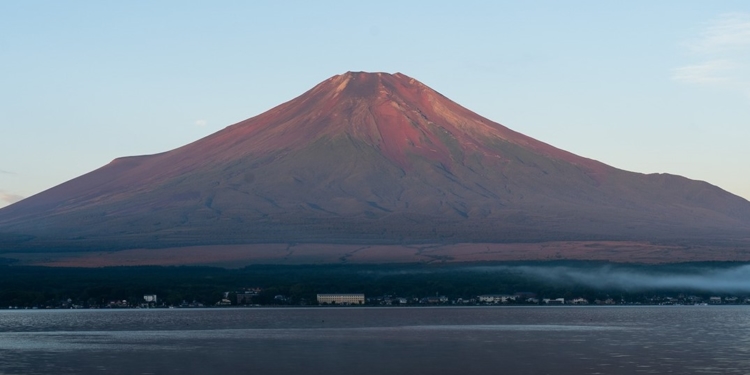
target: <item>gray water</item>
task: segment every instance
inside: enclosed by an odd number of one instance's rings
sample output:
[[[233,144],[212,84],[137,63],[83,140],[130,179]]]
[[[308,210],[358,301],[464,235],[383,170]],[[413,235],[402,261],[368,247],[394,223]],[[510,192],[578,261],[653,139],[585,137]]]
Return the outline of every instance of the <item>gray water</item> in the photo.
[[[661,307],[510,307],[446,308],[322,308],[242,309],[96,310],[0,311],[0,374],[407,374],[750,374],[750,307],[743,306]]]

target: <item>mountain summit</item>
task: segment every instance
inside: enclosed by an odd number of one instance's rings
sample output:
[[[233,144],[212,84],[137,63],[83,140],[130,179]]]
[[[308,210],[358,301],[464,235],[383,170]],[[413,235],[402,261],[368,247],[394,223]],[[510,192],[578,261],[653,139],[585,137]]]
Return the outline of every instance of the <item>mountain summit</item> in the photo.
[[[293,100],[185,146],[160,154],[120,158],[101,168],[0,210],[0,231],[12,249],[40,248],[77,249],[156,247],[223,244],[298,242],[368,244],[579,241],[720,241],[750,237],[750,203],[715,186],[673,175],[631,173],[555,148],[475,114],[405,74],[350,72],[329,78]]]

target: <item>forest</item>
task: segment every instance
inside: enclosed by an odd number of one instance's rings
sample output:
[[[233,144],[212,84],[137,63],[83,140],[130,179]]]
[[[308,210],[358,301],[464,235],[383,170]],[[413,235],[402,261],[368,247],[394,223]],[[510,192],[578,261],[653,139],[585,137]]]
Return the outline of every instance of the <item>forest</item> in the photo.
[[[158,295],[160,306],[200,305],[214,306],[223,300],[230,300],[229,305],[237,305],[236,293],[251,290],[259,291],[251,301],[253,305],[315,305],[317,293],[363,293],[369,298],[384,296],[404,297],[411,301],[430,296],[444,296],[452,301],[457,299],[470,300],[484,294],[505,294],[524,293],[542,298],[585,298],[591,301],[611,299],[620,303],[652,303],[667,297],[690,296],[699,301],[713,296],[738,296],[742,302],[750,293],[750,285],[746,282],[750,273],[750,265],[738,263],[697,263],[662,265],[648,265],[558,261],[554,262],[514,262],[479,264],[289,265],[256,265],[238,269],[206,267],[156,267],[57,268],[17,266],[7,262],[0,265],[0,308],[109,307],[112,301],[119,301],[121,306],[134,307],[142,304],[144,295]]]

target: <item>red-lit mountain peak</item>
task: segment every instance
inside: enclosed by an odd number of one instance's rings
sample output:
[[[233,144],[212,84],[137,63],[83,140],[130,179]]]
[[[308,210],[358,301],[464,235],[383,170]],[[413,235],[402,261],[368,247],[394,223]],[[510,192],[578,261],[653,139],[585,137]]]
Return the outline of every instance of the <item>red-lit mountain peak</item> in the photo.
[[[298,149],[324,138],[348,137],[375,147],[399,166],[409,169],[413,158],[424,158],[442,163],[448,168],[453,163],[463,163],[467,153],[492,159],[503,160],[509,157],[496,147],[503,142],[520,146],[543,155],[585,167],[593,175],[602,173],[603,165],[571,154],[525,136],[473,113],[416,80],[403,74],[349,72],[327,79],[302,95],[255,117],[245,120],[188,147],[201,149],[202,155],[218,152],[236,157],[249,154],[259,154]]]

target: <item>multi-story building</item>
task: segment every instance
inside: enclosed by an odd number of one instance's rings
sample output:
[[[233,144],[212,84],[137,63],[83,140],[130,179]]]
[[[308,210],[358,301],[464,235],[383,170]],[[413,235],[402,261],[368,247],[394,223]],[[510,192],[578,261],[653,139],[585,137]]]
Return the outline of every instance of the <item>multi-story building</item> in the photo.
[[[317,294],[317,300],[319,304],[330,304],[353,305],[360,305],[364,304],[365,300],[365,294]]]

